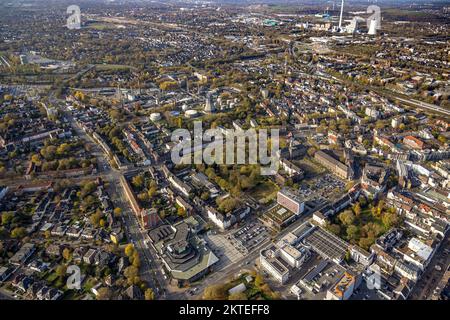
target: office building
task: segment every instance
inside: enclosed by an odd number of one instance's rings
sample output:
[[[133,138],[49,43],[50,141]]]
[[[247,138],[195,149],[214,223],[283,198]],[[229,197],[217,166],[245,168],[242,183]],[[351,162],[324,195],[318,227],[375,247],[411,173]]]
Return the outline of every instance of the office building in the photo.
[[[323,151],[319,151],[317,152],[316,152],[314,157],[316,161],[317,161],[337,176],[343,179],[348,179],[349,177],[349,167],[346,165],[342,163]]]
[[[292,191],[286,188],[283,189],[277,193],[277,203],[297,215],[303,213],[304,209],[304,199],[303,199]]]

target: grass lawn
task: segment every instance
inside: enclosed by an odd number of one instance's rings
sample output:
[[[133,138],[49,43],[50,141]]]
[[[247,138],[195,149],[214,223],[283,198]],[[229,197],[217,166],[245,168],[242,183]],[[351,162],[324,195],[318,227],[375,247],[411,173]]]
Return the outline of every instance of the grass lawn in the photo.
[[[430,17],[429,13],[425,11],[419,11],[407,10],[395,8],[386,8],[384,9],[383,10],[383,15],[391,17],[392,19],[411,20],[418,19],[420,20],[425,19]]]
[[[345,48],[341,48],[339,47],[336,51],[347,53],[354,55],[363,56],[372,56],[377,53],[378,48],[376,46],[370,45],[353,45]]]
[[[239,277],[231,281],[224,285],[226,291],[242,283],[244,283],[247,289],[244,292],[248,300],[261,300],[259,299],[269,300],[273,299],[273,293],[268,285],[264,284],[260,289],[255,283],[255,278],[256,277],[252,276],[253,280],[248,283],[244,278],[250,274],[244,273]]]
[[[87,28],[97,30],[103,30],[112,29],[116,29],[116,27],[112,24],[98,22],[87,25]]]
[[[106,64],[100,64],[96,65],[96,70],[99,71],[123,71],[128,70],[132,68],[131,66],[124,65]]]
[[[292,161],[292,162],[303,170],[304,170],[306,178],[311,178],[326,172],[326,169],[310,158],[306,157],[304,157],[304,158],[300,160],[296,160]]]
[[[80,293],[75,291],[76,290],[68,290],[64,292],[63,300],[80,300],[81,297],[83,297],[83,294]]]
[[[54,273],[50,273],[46,278],[46,281],[50,283],[52,283],[58,278],[58,274],[57,276],[56,272],[52,272]]]
[[[265,181],[261,183],[260,183],[252,189],[248,191],[249,194],[257,200],[261,202],[262,201],[268,202],[276,197],[276,195],[279,190],[278,186],[273,183],[273,182],[269,181]]]

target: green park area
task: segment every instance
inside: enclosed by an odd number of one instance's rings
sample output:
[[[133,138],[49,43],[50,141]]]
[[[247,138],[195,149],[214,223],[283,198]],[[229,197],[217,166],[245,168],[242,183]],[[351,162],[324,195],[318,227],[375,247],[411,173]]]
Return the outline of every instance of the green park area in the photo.
[[[117,27],[113,24],[106,23],[102,22],[94,22],[89,24],[88,24],[87,28],[95,30],[103,31],[104,30],[117,29]]]
[[[295,160],[291,161],[305,172],[305,177],[308,178],[312,178],[325,172],[326,172],[326,169],[316,162],[313,158],[306,156],[304,158],[297,160]]]
[[[359,245],[363,249],[368,250],[375,240],[386,232],[391,228],[399,225],[401,220],[397,214],[394,208],[388,208],[382,200],[375,203],[367,200],[363,197],[360,197],[359,201],[350,209],[345,210],[334,217],[330,224],[327,227],[328,230],[339,236],[343,239],[353,244]]]

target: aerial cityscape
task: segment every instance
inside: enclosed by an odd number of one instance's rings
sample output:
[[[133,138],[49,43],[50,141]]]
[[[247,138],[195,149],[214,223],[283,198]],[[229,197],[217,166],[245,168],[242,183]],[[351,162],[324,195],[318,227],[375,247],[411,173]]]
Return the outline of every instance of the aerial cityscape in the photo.
[[[450,295],[449,225],[450,221],[450,1],[431,0],[224,0],[0,0],[0,300],[177,300],[182,301],[227,300],[232,301],[315,300],[448,300]],[[244,312],[268,315],[268,304]]]

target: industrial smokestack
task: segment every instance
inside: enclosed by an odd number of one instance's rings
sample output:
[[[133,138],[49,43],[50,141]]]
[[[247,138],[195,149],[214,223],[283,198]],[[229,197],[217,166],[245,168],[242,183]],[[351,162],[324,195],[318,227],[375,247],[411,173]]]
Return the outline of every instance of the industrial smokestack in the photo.
[[[342,0],[341,5],[340,17],[339,22],[339,29],[341,32],[342,28],[343,12],[344,4],[344,0]]]

